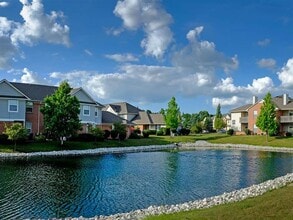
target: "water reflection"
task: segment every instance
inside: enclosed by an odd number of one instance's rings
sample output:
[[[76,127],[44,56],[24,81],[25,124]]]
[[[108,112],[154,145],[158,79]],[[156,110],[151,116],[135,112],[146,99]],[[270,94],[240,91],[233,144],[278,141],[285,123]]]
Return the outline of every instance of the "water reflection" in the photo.
[[[0,219],[47,218],[79,217],[80,216],[89,217],[97,215],[107,215],[119,212],[125,212],[135,209],[145,208],[151,205],[174,204],[211,196],[245,187],[292,172],[292,154],[251,151],[211,150],[200,150],[184,152],[162,152],[123,154],[70,158],[37,158],[26,160],[0,160]]]

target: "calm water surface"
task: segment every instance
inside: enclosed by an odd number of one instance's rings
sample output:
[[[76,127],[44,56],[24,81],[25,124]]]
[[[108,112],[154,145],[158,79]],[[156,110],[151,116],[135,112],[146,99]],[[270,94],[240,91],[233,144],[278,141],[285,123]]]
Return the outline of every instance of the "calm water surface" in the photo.
[[[174,204],[209,197],[252,185],[293,172],[293,158],[292,154],[269,152],[230,150],[200,150],[174,153],[166,152],[157,152],[122,154],[82,157],[60,158],[37,158],[25,160],[0,160],[0,219],[47,218],[77,217],[81,216],[90,217],[97,215],[107,215],[120,212],[125,212],[137,209],[146,208],[151,205]]]

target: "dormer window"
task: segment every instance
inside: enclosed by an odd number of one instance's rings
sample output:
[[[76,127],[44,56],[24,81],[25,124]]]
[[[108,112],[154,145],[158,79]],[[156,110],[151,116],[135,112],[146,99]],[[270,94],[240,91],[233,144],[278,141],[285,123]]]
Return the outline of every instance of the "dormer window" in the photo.
[[[84,106],[83,107],[83,115],[86,116],[90,116],[90,106],[86,105]]]
[[[8,100],[8,112],[18,112],[18,100]]]

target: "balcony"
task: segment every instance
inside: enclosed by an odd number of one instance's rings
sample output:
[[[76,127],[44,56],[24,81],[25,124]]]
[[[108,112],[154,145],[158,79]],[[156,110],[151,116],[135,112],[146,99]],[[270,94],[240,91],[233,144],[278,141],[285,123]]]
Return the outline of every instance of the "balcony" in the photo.
[[[248,123],[248,117],[240,117],[240,123]]]
[[[280,123],[293,123],[293,116],[280,116]]]

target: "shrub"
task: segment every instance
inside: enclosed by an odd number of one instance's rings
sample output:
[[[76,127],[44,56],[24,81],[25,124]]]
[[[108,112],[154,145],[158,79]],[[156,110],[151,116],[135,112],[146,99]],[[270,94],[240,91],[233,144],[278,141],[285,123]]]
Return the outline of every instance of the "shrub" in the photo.
[[[251,131],[247,128],[246,127],[244,131],[246,135],[251,135]]]
[[[285,136],[286,134],[286,137],[291,137],[292,135],[292,133],[290,132],[286,132]]]
[[[233,129],[229,129],[227,132],[228,135],[232,136],[234,134],[234,130]]]
[[[111,136],[112,139],[116,139],[118,135],[118,131],[114,129],[115,130],[111,130],[110,132]]]
[[[132,132],[129,137],[129,139],[140,139],[140,137],[137,133],[133,132]]]
[[[43,134],[37,134],[34,139],[35,139],[36,142],[45,142],[46,138]]]
[[[93,136],[94,136],[96,142],[97,141],[103,141],[104,139],[104,131],[99,127],[93,127],[95,128],[91,128],[90,131]]]
[[[8,140],[8,135],[7,135],[3,133],[4,134],[0,134],[0,144],[12,144],[12,141]]]
[[[143,132],[143,136],[144,138],[148,138],[150,134],[149,130],[144,130]]]
[[[109,130],[104,130],[104,139],[108,139],[110,137],[111,133]]]
[[[93,134],[89,133],[83,133],[79,134],[71,139],[74,141],[89,142],[91,142],[95,140],[95,138]]]
[[[163,131],[163,135],[170,135],[171,133],[171,132],[170,128],[161,128]]]
[[[132,132],[139,135],[141,134],[141,132],[140,128],[137,128]]]
[[[121,141],[125,140],[127,135],[126,136],[126,132],[120,132],[119,135],[119,140]]]
[[[149,135],[156,135],[157,131],[158,130],[147,130],[149,131]]]
[[[163,136],[164,134],[164,133],[163,129],[161,129],[157,131],[156,134],[158,136]]]
[[[183,127],[180,131],[180,135],[189,135],[190,133],[190,129],[184,128]]]

